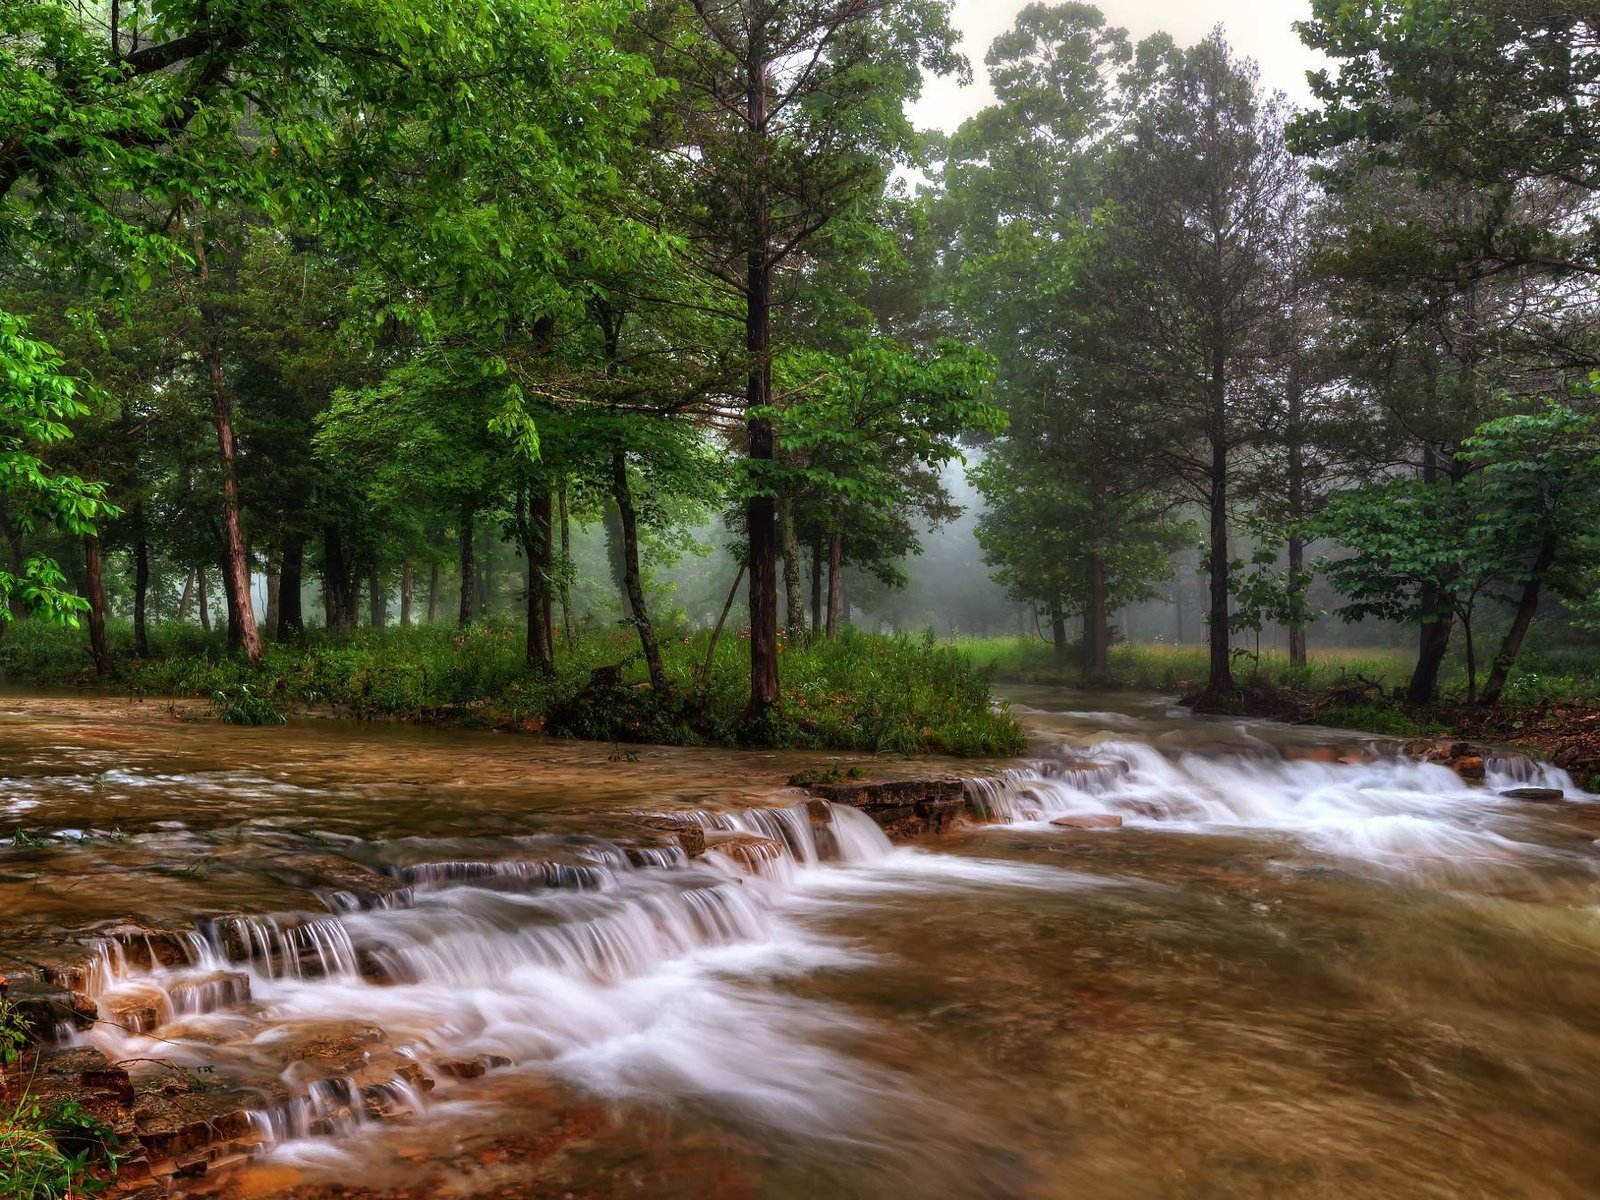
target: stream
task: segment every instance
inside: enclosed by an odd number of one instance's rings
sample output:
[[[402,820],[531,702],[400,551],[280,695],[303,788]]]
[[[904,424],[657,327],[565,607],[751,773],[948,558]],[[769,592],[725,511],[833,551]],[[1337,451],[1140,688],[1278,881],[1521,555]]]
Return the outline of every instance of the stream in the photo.
[[[1,951],[133,920],[164,935],[103,940],[84,985],[106,1019],[59,1036],[124,1064],[157,1103],[240,1096],[232,1168],[171,1180],[172,1194],[223,1198],[584,1197],[943,1200],[1212,1198],[1595,1197],[1600,1187],[1600,810],[1560,770],[1492,757],[1482,786],[1358,734],[1191,716],[1168,700],[1016,687],[1009,693],[1034,749],[967,784],[991,820],[895,847],[860,810],[809,799],[783,781],[821,756],[613,746],[315,721],[269,730],[180,723],[154,703],[0,697],[0,831],[29,831],[0,857]],[[979,770],[943,761],[888,766],[903,776]],[[1565,801],[1503,796],[1526,786],[1562,790]]]

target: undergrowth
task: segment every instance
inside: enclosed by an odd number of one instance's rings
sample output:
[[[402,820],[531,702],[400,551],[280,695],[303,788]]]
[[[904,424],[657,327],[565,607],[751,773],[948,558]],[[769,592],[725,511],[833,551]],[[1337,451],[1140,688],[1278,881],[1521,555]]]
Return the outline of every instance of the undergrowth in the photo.
[[[441,625],[360,631],[346,639],[315,631],[294,645],[268,645],[261,666],[251,669],[227,649],[222,633],[207,635],[191,626],[151,626],[149,657],[132,657],[130,628],[114,622],[110,631],[117,672],[105,687],[155,697],[204,697],[221,720],[244,725],[272,724],[298,709],[327,708],[357,718],[538,729],[573,737],[672,744],[757,744],[806,749],[985,756],[1017,754],[1025,743],[1015,719],[992,704],[988,673],[959,650],[924,637],[884,637],[847,630],[834,638],[780,647],[784,704],[758,729],[741,720],[748,694],[749,644],[738,630],[726,630],[715,650],[708,682],[702,679],[708,647],[707,634],[664,639],[663,658],[670,687],[660,696],[651,691],[633,633],[615,628],[584,628],[571,646],[558,644],[555,670],[547,676],[525,664],[523,627],[509,622],[484,622],[464,630]],[[0,671],[10,683],[94,686],[81,632],[20,621],[0,635]],[[592,687],[593,671],[620,666],[620,685]]]

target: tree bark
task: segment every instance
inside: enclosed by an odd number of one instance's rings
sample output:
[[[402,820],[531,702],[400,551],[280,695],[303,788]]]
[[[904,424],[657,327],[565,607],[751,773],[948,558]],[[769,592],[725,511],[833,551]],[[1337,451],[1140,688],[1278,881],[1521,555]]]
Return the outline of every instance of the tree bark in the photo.
[[[746,565],[741,562],[710,637],[701,682],[702,690],[708,690],[714,664],[715,651],[727,619],[746,571]]]
[[[200,622],[203,631],[209,634],[212,630],[212,624],[205,568],[201,567],[196,569],[197,581],[197,594]]]
[[[576,637],[571,598],[571,575],[572,567],[570,518],[568,504],[567,480],[563,479],[558,492],[558,499],[560,530],[560,551],[561,557],[557,576],[562,616],[562,625],[565,644],[570,651],[575,645]]]
[[[1090,681],[1104,680],[1109,672],[1109,619],[1104,556],[1098,552],[1090,554],[1087,599],[1084,616],[1084,634],[1083,661],[1086,679]]]
[[[1307,625],[1303,592],[1299,582],[1305,574],[1305,546],[1300,530],[1306,515],[1304,449],[1301,424],[1303,404],[1298,367],[1291,370],[1289,390],[1289,438],[1287,472],[1288,508],[1290,531],[1288,542],[1288,568],[1290,588],[1290,620],[1288,628],[1288,651],[1290,668],[1300,669],[1308,665]]]
[[[775,431],[765,413],[771,402],[771,228],[770,197],[765,174],[768,132],[768,57],[766,13],[762,0],[749,0],[745,111],[756,154],[745,204],[746,278],[746,348],[750,363],[746,397],[746,424],[749,458],[756,468],[757,486],[747,505],[750,630],[750,696],[743,720],[758,726],[779,703],[780,685],[778,659],[775,500],[767,490],[771,481],[762,478],[775,459]]]
[[[1418,658],[1406,692],[1406,699],[1413,704],[1431,704],[1437,696],[1438,676],[1448,650],[1454,617],[1447,616],[1441,619],[1425,621],[1420,625]],[[1430,485],[1437,484],[1438,470],[1436,453],[1432,445],[1424,446],[1422,473],[1423,482]],[[1420,588],[1419,600],[1426,611],[1436,612],[1443,607],[1439,588],[1432,586]]]
[[[304,621],[302,597],[305,537],[302,533],[294,532],[285,535],[280,569],[278,624],[272,632],[276,640],[283,642],[299,637],[303,633]]]
[[[519,488],[516,519],[526,565],[526,629],[525,662],[547,676],[553,673],[554,665],[550,602],[551,500],[549,492]]]
[[[412,559],[408,556],[402,560],[400,582],[400,602],[399,622],[402,628],[411,626],[412,617],[414,582],[414,569]]]
[[[387,591],[383,582],[381,569],[375,564],[369,568],[368,577],[369,603],[369,625],[376,630],[386,627],[388,614]]]
[[[842,613],[842,531],[839,527],[839,504],[836,500],[833,505],[834,525],[830,539],[826,625],[826,635],[832,637],[837,635]]]
[[[131,514],[134,537],[134,653],[137,658],[147,658],[149,654],[147,615],[147,604],[150,580],[149,550],[144,505],[141,501],[132,506]]]
[[[612,488],[621,523],[626,592],[632,614],[631,621],[637,632],[645,658],[652,689],[659,695],[665,694],[669,687],[656,635],[643,590],[635,506],[627,471],[626,453],[619,449],[612,454]]]
[[[1209,677],[1206,691],[1214,698],[1230,694],[1234,686],[1231,672],[1231,633],[1229,625],[1227,446],[1221,437],[1213,436],[1211,443],[1211,473],[1209,497],[1209,562],[1210,568],[1209,619]]]
[[[431,563],[427,608],[427,620],[430,625],[437,620],[438,603],[440,596],[440,563],[436,560]]]
[[[813,638],[822,631],[824,626],[823,573],[823,558],[822,541],[819,536],[813,542],[811,549],[811,629]]]
[[[1051,603],[1050,612],[1055,665],[1064,669],[1068,661],[1068,650],[1065,615],[1062,606],[1058,603]]]
[[[91,654],[97,678],[104,678],[111,672],[112,664],[106,629],[106,602],[103,584],[103,567],[100,541],[95,535],[89,535],[84,537],[85,570],[89,605],[88,622]]]
[[[786,596],[787,632],[792,645],[802,644],[806,634],[805,598],[803,582],[801,554],[795,526],[792,500],[785,499],[780,509],[780,525],[784,563],[784,577]]]
[[[1558,549],[1558,541],[1554,534],[1547,534],[1541,545],[1524,586],[1511,622],[1491,666],[1480,701],[1484,706],[1497,705],[1538,608],[1543,584],[1554,563]]]
[[[282,553],[281,548],[269,554],[266,565],[266,574],[267,594],[264,623],[265,637],[276,638],[281,618]]]
[[[180,596],[177,614],[177,622],[182,623],[187,622],[190,605],[193,599],[195,582],[195,573],[192,569],[186,573]]]
[[[458,620],[458,624],[464,628],[470,625],[473,619],[476,594],[476,577],[474,557],[475,511],[469,506],[463,506],[460,514],[459,547],[461,581]]]
[[[197,224],[193,241],[200,280],[200,317],[205,333],[204,350],[222,483],[222,509],[224,544],[224,582],[230,611],[230,643],[235,641],[251,667],[260,664],[263,648],[252,605],[249,564],[242,529],[236,467],[235,439],[230,402],[226,388],[216,313],[209,294],[209,272],[204,251],[204,239]]]

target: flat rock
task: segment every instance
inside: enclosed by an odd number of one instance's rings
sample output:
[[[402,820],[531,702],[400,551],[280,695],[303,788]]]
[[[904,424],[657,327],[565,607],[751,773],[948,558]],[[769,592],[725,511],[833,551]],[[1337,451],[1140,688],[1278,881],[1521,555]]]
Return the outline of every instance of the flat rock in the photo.
[[[1565,798],[1564,790],[1557,788],[1533,787],[1519,787],[1505,790],[1500,793],[1503,797],[1528,801],[1559,801]]]
[[[1106,813],[1098,814],[1081,814],[1060,816],[1050,821],[1051,825],[1056,827],[1079,830],[1105,830],[1121,828],[1125,822],[1121,815]]]

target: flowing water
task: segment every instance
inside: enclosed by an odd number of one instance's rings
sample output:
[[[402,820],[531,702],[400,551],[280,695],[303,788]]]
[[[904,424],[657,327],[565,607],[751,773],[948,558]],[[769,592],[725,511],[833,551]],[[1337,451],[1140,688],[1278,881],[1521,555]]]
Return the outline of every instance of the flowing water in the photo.
[[[0,827],[27,827],[41,845],[0,851],[0,902],[11,916],[9,942],[132,915],[177,937],[104,941],[88,988],[118,1020],[77,1034],[149,1081],[240,1093],[248,1126],[228,1135],[257,1154],[249,1166],[179,1185],[179,1194],[231,1197],[1029,1197],[1592,1197],[1600,1193],[1600,809],[1558,772],[1505,757],[1482,787],[1353,735],[1191,718],[1168,704],[1019,689],[1013,699],[1037,737],[1033,754],[969,785],[995,823],[896,848],[857,810],[808,803],[781,782],[805,757],[608,747],[319,723],[251,732],[178,724],[157,710],[21,700],[0,705]],[[639,812],[703,830],[706,853],[690,858],[670,834],[640,840]],[[1526,784],[1564,789],[1567,803],[1522,801],[1500,793]],[[1114,831],[1061,828],[1058,818],[1122,819]]]

